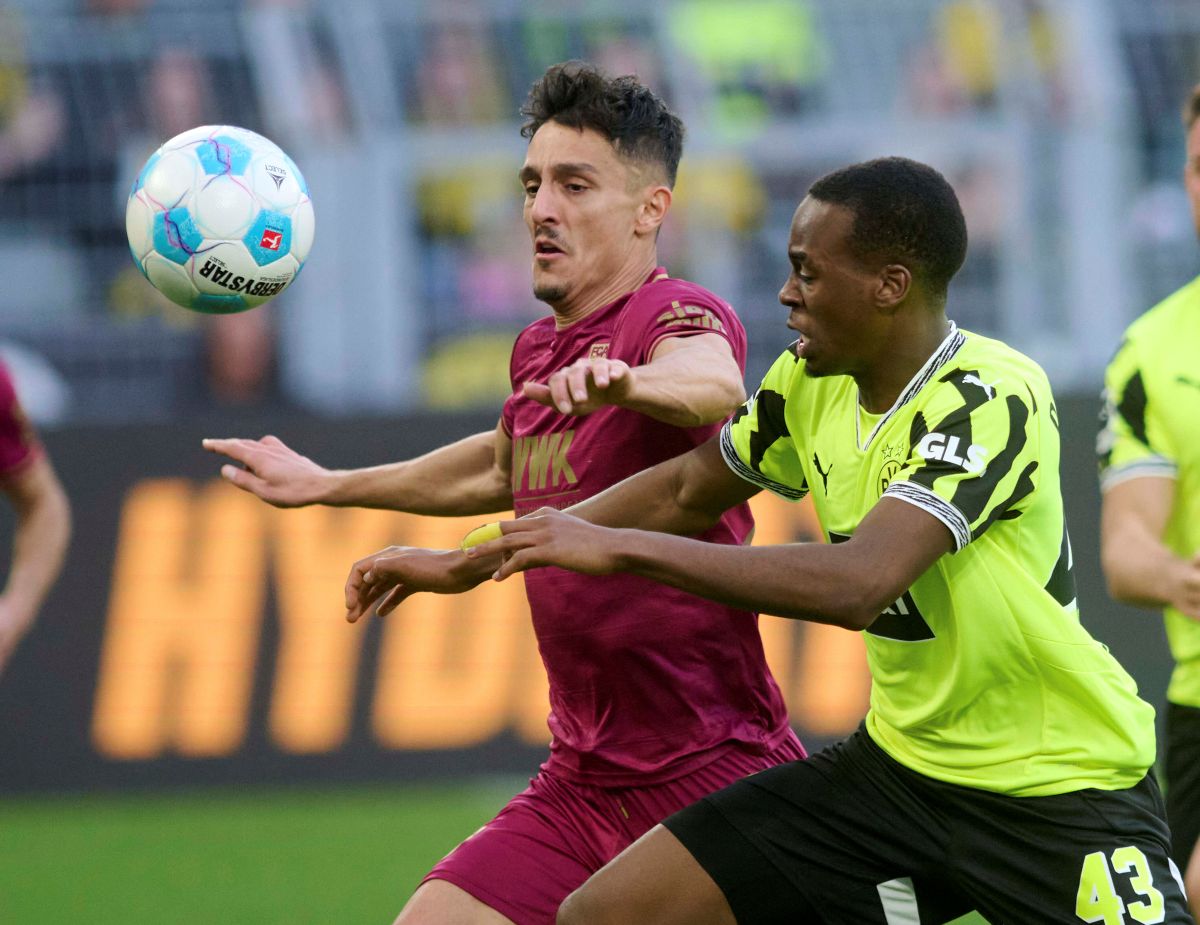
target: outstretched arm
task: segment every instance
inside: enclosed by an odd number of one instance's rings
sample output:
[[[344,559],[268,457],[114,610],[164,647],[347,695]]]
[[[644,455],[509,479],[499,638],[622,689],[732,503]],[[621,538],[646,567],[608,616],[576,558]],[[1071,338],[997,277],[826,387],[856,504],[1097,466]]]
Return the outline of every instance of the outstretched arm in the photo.
[[[511,440],[499,423],[494,431],[473,435],[411,460],[352,470],[329,470],[293,450],[272,435],[258,439],[205,439],[204,448],[233,460],[221,467],[221,477],[275,506],[287,508],[316,504],[344,507],[381,508],[419,514],[449,516],[494,513],[512,508],[511,471]]]
[[[691,452],[667,461],[635,475],[600,494],[570,508],[571,512],[594,522],[612,526],[633,526],[696,535],[713,526],[726,509],[744,501],[758,489],[733,475],[722,461],[716,439]],[[373,611],[383,617],[403,600],[416,592],[461,593],[488,579],[501,564],[501,555],[479,556],[465,554],[463,550],[431,550],[391,546],[353,564],[345,588],[347,619],[352,622]]]
[[[724,463],[713,442],[679,458],[639,474],[565,513],[545,509],[521,519],[502,523],[503,537],[467,551],[467,557],[491,561],[497,556],[507,557],[494,576],[499,579],[530,568],[552,565],[590,574],[606,574],[620,571],[638,574],[725,604],[772,614],[859,629],[866,628],[954,544],[949,530],[929,513],[898,499],[881,498],[847,542],[834,545],[804,543],[754,547],[715,544],[631,527],[689,533],[705,521],[698,513],[718,504],[717,499],[737,497],[729,480],[738,478],[719,472]],[[673,501],[654,501],[653,489],[665,490],[674,480]],[[677,479],[664,478],[673,469]]]
[[[6,585],[0,596],[0,671],[36,618],[38,611],[50,588],[60,573],[70,537],[71,515],[68,499],[48,459],[41,455],[20,472],[0,483],[0,487],[13,505],[17,520],[10,571]]]
[[[691,336],[666,338],[658,343],[648,363],[634,368],[619,360],[585,357],[553,374],[546,383],[525,383],[522,388],[526,396],[564,414],[585,415],[605,405],[615,405],[639,412],[660,421],[682,427],[696,427],[725,420],[746,398],[741,373],[728,341],[718,334],[706,333]]]
[[[1102,563],[1110,595],[1120,601],[1142,607],[1170,606],[1193,619],[1200,620],[1200,550],[1189,559],[1176,555],[1162,540],[1175,502],[1175,480],[1168,478],[1144,476],[1119,481],[1104,492],[1102,503],[1101,539]]]

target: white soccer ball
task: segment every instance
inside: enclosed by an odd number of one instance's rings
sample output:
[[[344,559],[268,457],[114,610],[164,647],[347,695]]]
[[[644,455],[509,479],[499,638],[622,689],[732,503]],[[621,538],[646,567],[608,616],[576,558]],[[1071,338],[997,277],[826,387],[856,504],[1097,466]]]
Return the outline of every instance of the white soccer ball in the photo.
[[[145,277],[172,301],[197,312],[220,314],[240,312],[262,304],[292,283],[308,256],[314,238],[315,218],[307,184],[293,161],[274,143],[253,131],[231,126],[201,126],[173,137],[152,154],[134,182],[127,204],[126,231],[133,258]]]

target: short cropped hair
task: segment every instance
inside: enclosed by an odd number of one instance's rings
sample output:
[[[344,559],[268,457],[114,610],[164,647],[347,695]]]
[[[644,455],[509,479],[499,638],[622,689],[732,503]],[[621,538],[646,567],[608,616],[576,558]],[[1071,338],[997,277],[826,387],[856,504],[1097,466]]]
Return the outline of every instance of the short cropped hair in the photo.
[[[927,165],[902,157],[887,157],[843,167],[817,180],[808,191],[812,198],[849,209],[855,215],[849,244],[854,253],[864,260],[904,264],[936,293],[944,295],[951,279],[961,267],[966,255],[967,233],[964,217],[954,190],[940,173]]]
[[[548,121],[581,130],[590,128],[609,140],[620,157],[629,161],[660,165],[670,186],[674,186],[683,145],[684,127],[681,121],[657,95],[633,76],[609,77],[592,65],[576,60],[551,66],[532,87],[520,113],[526,119],[521,129],[522,136],[529,139]]]
[[[1192,90],[1187,100],[1184,105],[1182,113],[1183,124],[1186,130],[1190,132],[1193,126],[1200,117],[1200,84],[1197,84]]]

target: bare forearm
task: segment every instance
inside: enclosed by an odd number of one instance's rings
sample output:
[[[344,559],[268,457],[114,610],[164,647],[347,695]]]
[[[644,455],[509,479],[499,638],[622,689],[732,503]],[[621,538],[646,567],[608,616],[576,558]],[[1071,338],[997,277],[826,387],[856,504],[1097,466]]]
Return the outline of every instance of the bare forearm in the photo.
[[[819,544],[796,544],[756,547],[730,546],[634,530],[622,531],[619,540],[622,569],[724,604],[777,616],[835,625],[856,631],[870,625],[894,597],[855,568],[840,548]]]
[[[1140,530],[1135,537],[1128,533],[1104,541],[1102,552],[1103,565],[1110,595],[1116,600],[1135,606],[1150,608],[1159,608],[1173,604],[1172,590],[1182,581],[1189,567],[1187,561],[1176,555],[1157,538]]]
[[[490,434],[477,434],[411,460],[362,469],[333,471],[327,503],[336,506],[380,508],[437,516],[459,516],[494,513],[512,509],[511,485],[506,475],[495,466],[494,448]]]
[[[60,487],[56,485],[28,509],[19,513],[14,537],[12,561],[4,595],[11,605],[32,620],[62,568],[71,533],[71,518],[69,504]]]
[[[650,468],[569,509],[568,513],[601,526],[628,527],[686,536],[694,536],[704,532],[717,523],[724,512],[747,500],[758,491],[756,487],[734,475],[723,460],[717,437],[691,451]]]
[[[621,405],[663,422],[683,427],[695,427],[723,421],[746,399],[740,371],[731,356],[713,356],[710,351],[681,349],[655,359],[652,363],[635,368],[629,394],[620,401]]]

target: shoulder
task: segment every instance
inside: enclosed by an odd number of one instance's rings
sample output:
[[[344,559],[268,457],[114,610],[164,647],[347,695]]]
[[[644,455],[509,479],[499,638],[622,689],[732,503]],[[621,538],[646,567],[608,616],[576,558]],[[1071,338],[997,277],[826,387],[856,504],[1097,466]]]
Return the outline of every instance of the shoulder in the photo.
[[[1186,330],[1200,331],[1200,276],[1153,306],[1129,324],[1123,335],[1112,362],[1117,365],[1136,361],[1136,357],[1145,351],[1172,352],[1182,349],[1195,350],[1194,338],[1185,337],[1180,341],[1180,334]]]
[[[16,403],[16,393],[14,383],[10,372],[6,364],[0,360],[0,412],[7,413],[10,408]]]
[[[927,409],[938,409],[949,412],[965,405],[973,410],[1000,398],[999,405],[1008,404],[1011,397],[1019,401],[1033,414],[1049,409],[1053,402],[1052,390],[1046,373],[1034,360],[1002,341],[963,331],[965,339],[961,348],[933,376],[932,388],[926,389],[920,404]]]
[[[625,314],[636,314],[650,316],[665,324],[675,321],[683,322],[690,317],[714,316],[724,319],[736,319],[736,313],[730,304],[709,290],[698,284],[665,276],[656,278],[636,291],[625,307]]]
[[[991,377],[999,393],[1017,393],[1029,390],[1048,393],[1050,389],[1049,380],[1044,370],[1035,360],[1003,341],[964,331],[965,341],[962,349],[945,365],[948,371],[957,368],[965,369],[964,376],[973,371]]]

